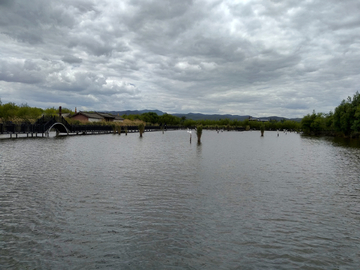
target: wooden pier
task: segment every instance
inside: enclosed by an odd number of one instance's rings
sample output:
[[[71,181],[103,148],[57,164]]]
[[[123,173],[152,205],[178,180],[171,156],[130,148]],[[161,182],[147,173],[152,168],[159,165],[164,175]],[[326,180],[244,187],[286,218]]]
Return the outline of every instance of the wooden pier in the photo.
[[[28,123],[14,124],[10,122],[4,123],[0,123],[0,139],[35,138],[46,138],[50,137],[50,133],[56,136],[90,135],[107,134],[114,133],[118,134],[125,133],[139,133],[138,126],[124,126],[104,125],[71,125],[62,117],[46,117],[44,116],[40,118],[33,124]],[[145,132],[167,130],[172,130],[181,129],[181,126],[145,126]]]

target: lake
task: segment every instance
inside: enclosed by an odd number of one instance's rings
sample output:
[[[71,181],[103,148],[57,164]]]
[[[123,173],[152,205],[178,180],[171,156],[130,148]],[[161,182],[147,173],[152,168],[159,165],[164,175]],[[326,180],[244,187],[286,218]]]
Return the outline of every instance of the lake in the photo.
[[[142,139],[138,134],[71,136],[67,137],[0,140],[0,269],[302,269],[358,269],[360,264],[360,145],[358,140],[307,137],[292,133],[280,133],[265,131],[265,137],[260,137],[260,131],[230,132],[203,131],[202,143],[198,146],[194,132],[191,144],[187,131],[147,132]]]

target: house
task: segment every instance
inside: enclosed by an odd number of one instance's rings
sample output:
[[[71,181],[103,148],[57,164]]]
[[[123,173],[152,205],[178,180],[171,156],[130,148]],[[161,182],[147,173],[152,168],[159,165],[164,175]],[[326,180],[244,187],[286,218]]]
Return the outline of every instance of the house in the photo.
[[[112,122],[123,122],[124,120],[124,118],[123,118],[118,115],[114,115],[106,113],[96,113],[103,117],[105,121]]]
[[[116,122],[123,122],[124,120],[124,118],[123,118],[118,115],[116,115],[113,121]]]
[[[104,113],[99,113],[97,112],[95,113],[99,115],[104,118],[102,119],[107,122],[112,122],[115,118],[115,116],[110,114]]]
[[[111,122],[123,122],[124,119],[119,116],[111,115],[112,114],[94,112],[92,113],[86,112],[82,112],[80,111],[72,116],[71,118],[77,120],[85,122],[89,121],[90,122],[98,122],[102,121]]]
[[[77,120],[84,122],[99,122],[103,120],[103,117],[96,113],[81,112],[81,111],[72,116],[71,118]]]

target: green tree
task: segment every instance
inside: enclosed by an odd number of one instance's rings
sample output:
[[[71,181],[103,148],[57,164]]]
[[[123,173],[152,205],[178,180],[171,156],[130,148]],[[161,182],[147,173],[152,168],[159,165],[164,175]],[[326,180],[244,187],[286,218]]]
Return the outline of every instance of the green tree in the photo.
[[[181,125],[184,125],[185,119],[186,121],[186,116],[182,116],[180,121]]]
[[[40,117],[42,115],[43,111],[42,109],[34,107],[32,107],[28,106],[25,102],[25,104],[22,104],[18,109],[16,114],[18,118],[22,119],[23,120],[28,121],[31,119],[36,119]]]
[[[163,115],[159,117],[159,122],[160,124],[173,125],[179,125],[180,123],[180,118],[177,117],[166,113],[164,114]]]
[[[337,107],[335,109],[333,120],[334,127],[337,131],[342,132],[345,136],[349,136],[351,133],[351,128],[354,121],[355,112],[353,110],[351,104],[351,99],[349,96],[348,101],[343,100],[341,104]]]
[[[313,115],[308,114],[302,118],[301,123],[301,127],[304,133],[309,134],[311,134],[312,130],[312,124],[315,118],[315,113],[311,114]]]
[[[315,117],[314,120],[311,125],[312,132],[316,133],[314,134],[319,134],[320,132],[325,130],[325,119],[322,113],[318,113]]]
[[[360,96],[359,92],[356,92],[352,100],[352,109],[353,117],[352,121],[351,130],[355,132],[360,132]]]
[[[230,120],[227,118],[225,119],[220,119],[219,122],[220,125],[226,126],[230,124]]]
[[[44,110],[44,114],[50,116],[55,116],[59,115],[59,108],[51,107],[53,108],[48,108]],[[61,110],[62,114],[67,113],[73,113],[70,109],[66,108],[62,108]]]
[[[13,103],[10,102],[0,106],[0,119],[1,117],[4,121],[8,121],[16,116],[17,110],[18,112],[19,107],[14,103]]]
[[[191,119],[186,119],[183,124],[185,127],[191,127],[196,126],[196,121]]]
[[[148,123],[155,124],[159,122],[159,116],[154,112],[146,112],[148,113],[143,113],[141,116],[141,120],[143,120],[143,121]]]
[[[359,135],[360,129],[360,95],[357,91],[351,99],[350,95],[346,100],[344,99],[335,109],[334,113],[330,111],[328,114],[319,113],[315,115],[315,110],[312,115],[308,114],[309,115],[304,116],[301,122],[301,126],[304,132],[311,134],[315,134],[323,132],[337,132],[342,134],[345,136],[352,136],[355,134]]]
[[[333,113],[331,110],[329,113],[325,115],[325,123],[326,129],[331,130],[332,130],[333,126]]]
[[[315,135],[320,133],[326,130],[326,122],[325,115],[322,113],[315,114],[315,109],[311,115],[309,114],[304,117],[301,121],[301,127],[304,133],[307,134],[311,134]]]
[[[50,116],[58,115],[59,114],[59,110],[54,108],[53,106],[52,108],[48,108],[44,110],[44,114]]]

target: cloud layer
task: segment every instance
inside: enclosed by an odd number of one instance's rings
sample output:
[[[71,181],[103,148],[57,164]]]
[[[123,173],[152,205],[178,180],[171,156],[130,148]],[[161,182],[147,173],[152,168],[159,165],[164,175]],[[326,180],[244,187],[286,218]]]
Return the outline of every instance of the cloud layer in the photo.
[[[31,1],[11,0],[0,0],[0,97],[3,103],[12,102],[45,108],[55,106],[93,110],[157,109],[167,112],[190,112],[270,116],[301,117],[314,109],[324,112],[332,110],[345,98],[359,90],[360,72],[360,4],[357,0],[301,1],[252,0],[236,1],[200,0],[167,1],[163,0],[98,1],[92,0],[35,0]]]

